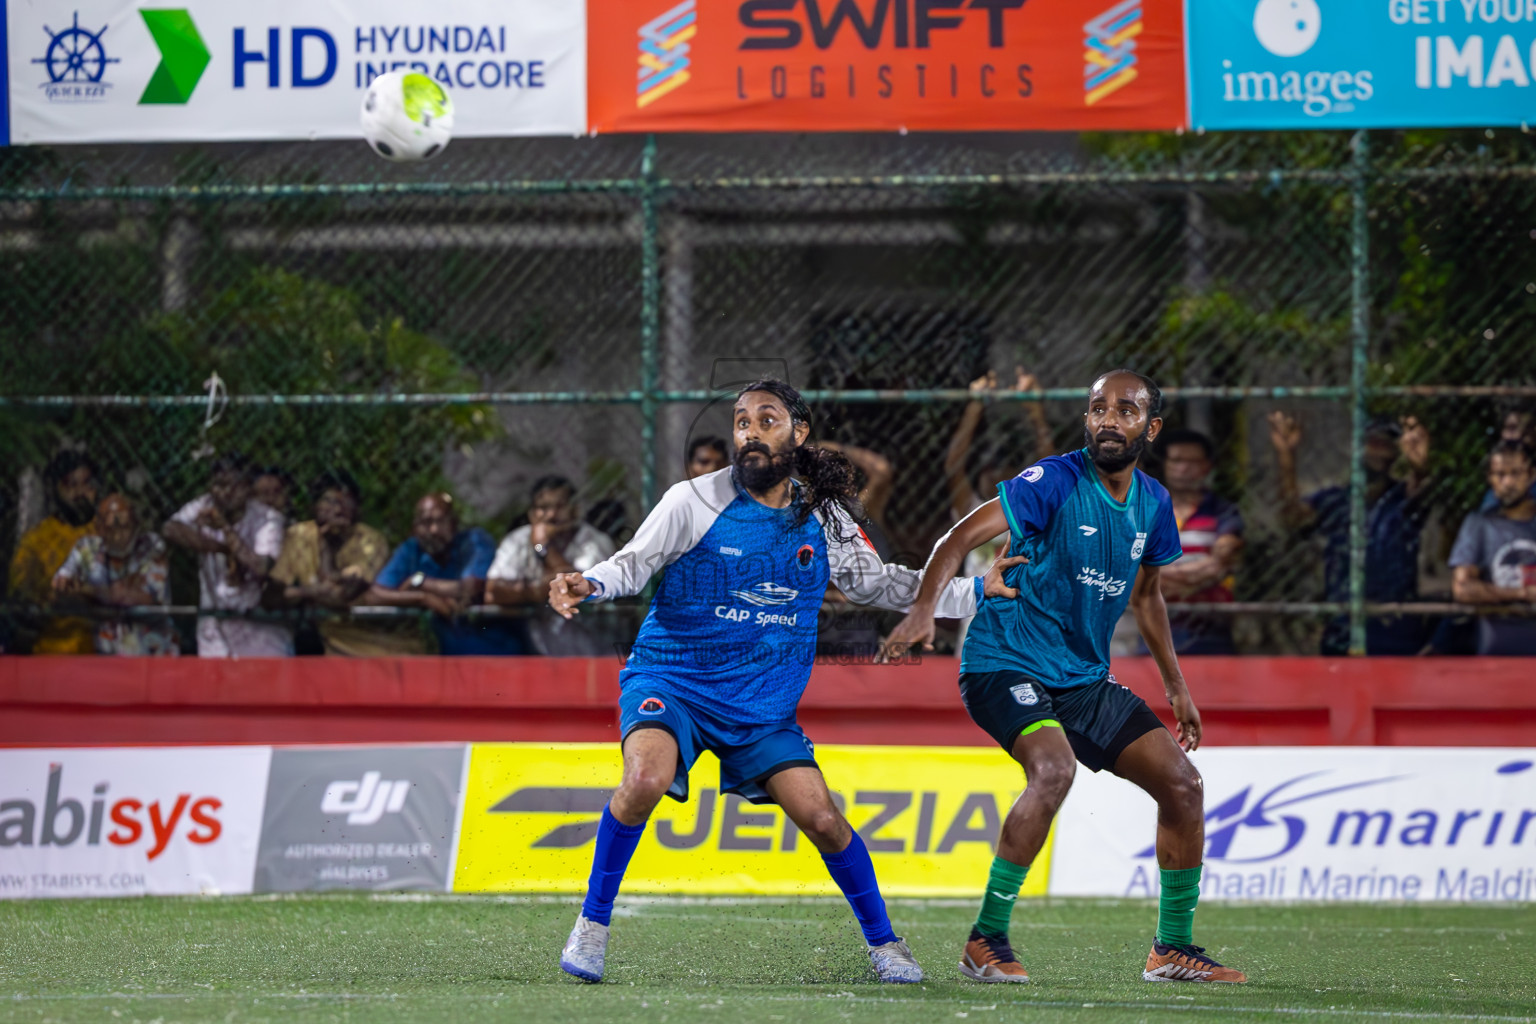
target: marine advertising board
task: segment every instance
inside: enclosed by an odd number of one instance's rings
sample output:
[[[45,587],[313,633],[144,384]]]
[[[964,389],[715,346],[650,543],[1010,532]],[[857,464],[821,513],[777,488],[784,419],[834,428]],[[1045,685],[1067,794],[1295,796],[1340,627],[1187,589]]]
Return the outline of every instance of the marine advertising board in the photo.
[[[1202,897],[1275,901],[1529,901],[1536,898],[1536,750],[1380,747],[1364,748],[1211,748],[1194,754],[1207,791]],[[1154,844],[1156,810],[1151,800],[1136,787],[1109,775],[1079,772],[1060,815],[1051,895],[1134,897],[1157,896],[1159,886]]]

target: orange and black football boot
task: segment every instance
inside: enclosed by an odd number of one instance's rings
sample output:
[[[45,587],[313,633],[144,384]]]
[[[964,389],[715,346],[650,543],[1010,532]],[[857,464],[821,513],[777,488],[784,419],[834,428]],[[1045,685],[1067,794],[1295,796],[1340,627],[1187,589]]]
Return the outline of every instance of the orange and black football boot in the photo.
[[[975,981],[987,983],[1024,983],[1029,981],[1028,974],[1014,955],[1006,936],[988,936],[973,927],[964,951],[964,955],[958,966],[962,974]]]
[[[1182,982],[1242,984],[1247,982],[1246,975],[1239,971],[1222,965],[1207,955],[1202,947],[1191,945],[1169,946],[1155,940],[1142,977],[1149,982]]]

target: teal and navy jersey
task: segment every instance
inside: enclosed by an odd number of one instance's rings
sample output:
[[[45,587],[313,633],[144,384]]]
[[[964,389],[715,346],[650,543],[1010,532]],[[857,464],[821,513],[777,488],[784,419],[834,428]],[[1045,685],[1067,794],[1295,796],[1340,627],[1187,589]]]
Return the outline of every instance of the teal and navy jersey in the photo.
[[[621,689],[642,678],[648,688],[660,687],[731,724],[770,724],[791,718],[809,679],[815,653],[818,615],[829,581],[854,602],[905,612],[917,595],[922,574],[906,567],[884,564],[861,529],[843,512],[830,525],[817,515],[796,526],[795,508],[771,509],[738,488],[729,468],[672,486],[624,549],[583,573],[598,588],[591,601],[638,594],[653,574],[661,573],[661,581],[620,677]],[[956,619],[973,613],[983,586],[980,577],[954,580],[941,592],[937,616]]]
[[[1010,569],[1004,579],[1019,591],[1017,599],[986,597],[969,628],[962,650],[961,672],[1017,671],[1056,687],[1072,687],[1096,682],[1109,674],[1109,640],[1125,608],[1140,565],[1167,565],[1183,554],[1170,498],[1165,488],[1137,469],[1125,502],[1115,502],[1102,484],[1085,449],[1065,455],[1045,458],[1016,477],[998,484],[999,498],[1010,527],[1010,555],[1026,555],[1030,562]]]

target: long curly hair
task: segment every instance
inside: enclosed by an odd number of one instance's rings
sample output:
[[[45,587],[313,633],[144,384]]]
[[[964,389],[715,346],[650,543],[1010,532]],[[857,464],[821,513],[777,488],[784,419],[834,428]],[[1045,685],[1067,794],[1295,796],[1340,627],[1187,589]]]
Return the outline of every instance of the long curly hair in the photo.
[[[793,472],[801,486],[795,521],[798,527],[820,511],[823,523],[829,526],[840,521],[837,511],[841,510],[858,523],[865,518],[865,511],[858,497],[858,483],[855,468],[843,454],[813,445],[807,441],[794,450]],[[753,391],[770,393],[782,401],[789,413],[792,426],[802,423],[812,429],[813,421],[809,407],[797,389],[778,378],[760,378],[740,388],[736,398]]]

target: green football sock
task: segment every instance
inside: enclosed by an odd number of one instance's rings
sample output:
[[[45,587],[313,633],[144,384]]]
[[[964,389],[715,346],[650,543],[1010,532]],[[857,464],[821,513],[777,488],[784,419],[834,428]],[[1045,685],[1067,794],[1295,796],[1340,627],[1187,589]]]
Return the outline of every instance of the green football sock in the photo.
[[[1186,869],[1160,869],[1160,888],[1158,923],[1156,935],[1158,943],[1175,946],[1184,946],[1193,944],[1192,928],[1194,912],[1198,901],[1202,866]]]
[[[1021,866],[994,856],[980,911],[975,926],[983,935],[1002,936],[1007,934],[1010,920],[1016,898],[1028,871],[1028,866]]]

